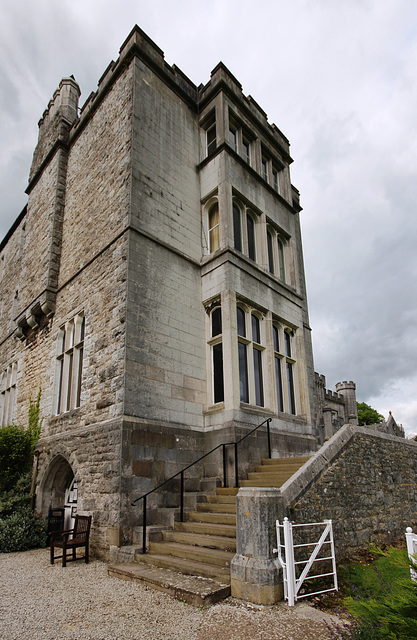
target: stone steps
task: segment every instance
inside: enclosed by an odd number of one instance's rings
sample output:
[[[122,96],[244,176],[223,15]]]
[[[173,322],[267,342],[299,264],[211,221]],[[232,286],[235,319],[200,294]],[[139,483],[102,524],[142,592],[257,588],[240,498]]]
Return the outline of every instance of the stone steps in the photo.
[[[178,593],[184,593],[191,589],[191,576],[201,576],[192,580],[207,580],[211,581],[207,589],[210,594],[205,599],[197,594],[194,599],[202,604],[230,595],[230,587],[224,587],[230,584],[230,565],[236,550],[236,496],[239,489],[217,487],[214,494],[201,496],[195,503],[192,511],[185,511],[185,522],[173,521],[170,530],[162,531],[158,540],[150,540],[148,554],[134,553],[138,568],[130,574],[127,569],[120,569],[120,564],[115,568],[109,567],[109,574],[128,579],[144,581],[148,584],[162,584],[163,589],[168,588],[167,584],[174,584],[170,593],[175,596],[177,589],[174,585],[188,577],[187,588],[178,588]],[[281,486],[309,458],[301,458],[263,460],[254,473],[249,473],[249,479],[241,481],[240,485],[245,487],[256,486]],[[164,572],[170,572],[171,577],[170,581],[163,579]],[[192,595],[188,594],[184,599],[188,602],[194,600]],[[175,572],[182,574],[177,581],[172,576],[179,575]]]

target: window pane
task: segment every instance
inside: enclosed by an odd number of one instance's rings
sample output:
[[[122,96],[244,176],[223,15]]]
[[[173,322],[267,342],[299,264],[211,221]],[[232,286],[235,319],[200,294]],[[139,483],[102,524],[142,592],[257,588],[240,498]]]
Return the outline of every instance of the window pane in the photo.
[[[287,331],[284,332],[285,342],[285,353],[287,357],[291,357],[291,337],[289,332]]]
[[[262,157],[262,176],[267,182],[268,180],[268,176],[267,159],[264,157]]]
[[[256,259],[255,242],[255,223],[252,217],[249,214],[247,217],[247,226],[248,248],[248,255],[250,259],[254,260]]]
[[[60,358],[58,368],[59,366],[59,375],[58,373],[59,378],[58,391],[57,413],[58,414],[60,413],[62,408],[63,390],[63,366],[64,362],[63,357]]]
[[[255,402],[257,406],[264,406],[263,391],[262,365],[262,352],[254,347],[253,351],[254,367],[255,389]]]
[[[277,352],[279,352],[279,331],[277,326],[273,325],[273,332],[274,350]]]
[[[275,169],[274,168],[272,172],[273,178],[273,186],[275,190],[279,193],[279,174],[277,170]]]
[[[234,246],[237,251],[242,251],[242,240],[241,217],[241,213],[239,207],[235,204],[233,204],[233,219],[234,241]]]
[[[229,132],[229,140],[230,144],[233,149],[233,150],[237,151],[237,131],[232,127],[230,127]]]
[[[212,337],[214,337],[221,334],[222,332],[222,326],[221,307],[216,307],[218,308],[214,309],[211,315],[212,325],[212,334],[211,332]]]
[[[281,363],[281,359],[276,357],[275,360],[275,369],[276,379],[277,395],[278,411],[284,411],[283,394],[282,384]]]
[[[223,371],[223,365],[222,346],[222,342],[213,346],[213,374],[214,396],[214,401],[215,403],[224,401],[224,394]]]
[[[252,340],[257,343],[261,345],[260,325],[260,322],[258,317],[256,315],[252,314],[251,318],[252,324]]]
[[[213,154],[216,149],[216,130],[215,111],[213,111],[210,116],[206,123],[206,135],[207,155],[210,156]]]
[[[279,277],[284,283],[285,281],[285,272],[284,251],[284,247],[282,242],[279,237],[278,240],[278,246],[279,268]]]
[[[295,415],[296,412],[295,407],[294,382],[293,384],[293,365],[287,361],[286,369],[287,367],[287,380],[288,386],[289,408],[289,412]]]
[[[239,362],[239,369],[240,391],[240,398],[241,402],[249,403],[248,383],[247,362],[247,348],[245,344],[239,342],[238,346]]]
[[[273,275],[274,271],[274,267],[273,248],[273,242],[272,235],[268,230],[267,233],[267,237],[268,257],[269,270]]]
[[[209,228],[209,238],[210,252],[216,251],[219,247],[219,210],[218,203],[216,203],[210,208],[209,215],[209,222],[208,220]]]
[[[250,143],[244,138],[243,137],[242,143],[242,147],[243,157],[246,162],[250,164]]]
[[[78,371],[77,380],[76,401],[75,406],[76,408],[80,406],[81,390],[82,371],[83,361],[83,350],[82,346],[79,350]]]
[[[68,365],[67,372],[68,370],[67,391],[67,396],[66,409],[67,411],[71,409],[71,403],[72,381],[73,359],[73,352],[71,352],[68,356]]]
[[[238,307],[237,308],[237,331],[239,336],[246,337],[245,313],[242,308]]]

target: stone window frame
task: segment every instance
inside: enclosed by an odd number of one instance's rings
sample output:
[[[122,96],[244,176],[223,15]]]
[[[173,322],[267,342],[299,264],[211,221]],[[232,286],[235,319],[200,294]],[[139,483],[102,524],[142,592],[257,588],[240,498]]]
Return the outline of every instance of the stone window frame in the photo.
[[[282,412],[291,415],[296,416],[299,403],[296,380],[297,370],[297,359],[296,349],[295,330],[281,321],[273,319],[273,337],[274,359],[274,368],[276,392],[276,409],[278,413]],[[281,403],[280,400],[280,391],[281,393]],[[278,379],[279,374],[281,379]]]
[[[270,151],[266,149],[263,143],[261,145],[261,155],[260,172],[261,176],[265,182],[275,190],[278,194],[282,195],[282,186],[284,165],[276,159]]]
[[[253,209],[236,196],[233,196],[232,204],[233,210],[233,222],[234,248],[242,253],[255,262],[257,261],[260,250],[259,227],[260,217]],[[241,250],[237,246],[236,230],[239,226],[241,234],[240,238]],[[249,225],[252,221],[253,225],[253,246],[251,246]],[[240,213],[240,224],[238,224],[237,217],[237,209]]]
[[[208,354],[208,378],[209,382],[208,389],[209,405],[213,406],[222,405],[224,401],[225,390],[224,385],[223,337],[223,319],[222,308],[220,299],[214,301],[205,309],[208,316],[208,338],[207,342]]]
[[[239,395],[241,404],[246,404],[258,407],[265,408],[267,396],[266,394],[265,378],[267,350],[265,344],[266,338],[265,315],[257,309],[237,299],[236,308],[236,321],[238,348],[238,357]],[[259,334],[255,340],[254,331],[254,325],[257,321],[259,328]],[[240,329],[239,313],[244,322],[243,330]]]
[[[252,166],[253,158],[254,154],[253,145],[256,138],[254,134],[249,131],[248,128],[243,125],[238,118],[229,107],[228,110],[228,133],[227,140],[230,147],[250,166]]]
[[[60,415],[72,410],[80,407],[81,403],[81,394],[84,348],[85,326],[85,317],[84,313],[79,313],[62,325],[58,332],[56,343],[55,410],[55,415]]]
[[[205,149],[204,153],[206,158],[210,158],[214,154],[217,149],[217,126],[216,107],[210,110],[203,120],[200,125],[204,131],[205,137]]]
[[[275,276],[284,283],[287,283],[287,265],[290,243],[290,239],[285,236],[269,221],[267,221],[267,243],[268,269],[271,274]]]
[[[3,370],[1,378],[0,407],[0,414],[1,418],[0,423],[1,427],[9,426],[13,423],[13,419],[16,400],[17,379],[18,369],[18,362],[14,361],[5,368]]]

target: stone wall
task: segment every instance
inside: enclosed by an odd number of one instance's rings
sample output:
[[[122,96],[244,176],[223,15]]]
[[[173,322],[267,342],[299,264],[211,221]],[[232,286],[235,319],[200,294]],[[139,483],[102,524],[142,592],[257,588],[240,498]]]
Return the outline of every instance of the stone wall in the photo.
[[[417,525],[417,443],[381,433],[365,427],[345,426],[313,456],[307,465],[282,487],[282,495],[289,511],[288,516],[294,522],[316,522],[332,518],[336,550],[338,557],[349,555],[357,548],[373,542],[377,544],[389,543],[403,537],[406,527]]]

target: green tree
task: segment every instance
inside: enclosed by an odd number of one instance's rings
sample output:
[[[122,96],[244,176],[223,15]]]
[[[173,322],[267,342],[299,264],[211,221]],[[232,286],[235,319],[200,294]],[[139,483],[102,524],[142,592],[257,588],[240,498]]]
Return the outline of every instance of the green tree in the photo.
[[[367,425],[376,424],[380,423],[384,421],[384,417],[376,410],[369,405],[364,402],[360,403],[357,403],[358,417],[359,425]]]

